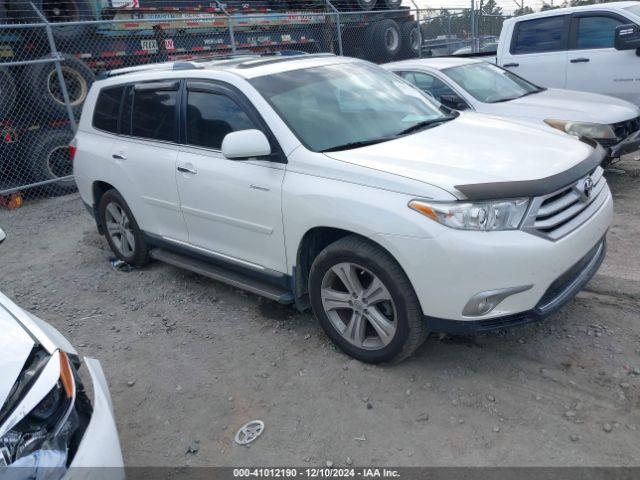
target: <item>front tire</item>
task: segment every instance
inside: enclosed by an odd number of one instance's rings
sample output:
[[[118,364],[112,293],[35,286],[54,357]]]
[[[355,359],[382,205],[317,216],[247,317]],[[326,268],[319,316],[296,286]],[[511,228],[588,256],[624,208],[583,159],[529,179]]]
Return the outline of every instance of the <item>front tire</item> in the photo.
[[[148,245],[144,242],[143,235],[132,213],[124,199],[116,190],[112,189],[104,193],[100,200],[98,207],[99,218],[109,245],[116,257],[131,265],[140,267],[148,263],[149,259],[148,252]]]
[[[427,333],[418,299],[408,278],[395,259],[380,247],[355,235],[343,238],[326,247],[316,258],[312,265],[309,280],[309,290],[311,306],[325,333],[347,354],[361,361],[369,363],[398,362],[408,357],[423,343]]]

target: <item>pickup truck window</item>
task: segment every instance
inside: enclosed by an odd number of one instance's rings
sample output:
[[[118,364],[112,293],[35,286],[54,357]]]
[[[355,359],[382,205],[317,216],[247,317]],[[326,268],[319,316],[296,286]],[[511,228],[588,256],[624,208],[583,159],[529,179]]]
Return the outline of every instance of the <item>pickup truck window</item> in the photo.
[[[186,138],[187,144],[220,150],[224,137],[229,133],[236,131],[256,128],[246,114],[238,104],[224,95],[197,91],[193,91],[188,93],[187,106],[187,113]]]
[[[270,104],[301,142],[312,151],[348,149],[389,140],[455,118],[448,112],[444,112],[439,105],[418,89],[394,74],[376,66],[363,63],[329,65],[286,72],[254,78],[250,82]]]
[[[471,64],[448,68],[443,70],[445,74],[480,102],[489,103],[497,103],[512,100],[544,90],[507,70],[485,62]]]
[[[517,23],[511,53],[516,54],[525,54],[549,52],[563,50],[566,48],[566,41],[567,27],[566,16],[553,16],[519,22]]]
[[[586,17],[579,17],[578,21],[576,45],[577,49],[613,48],[614,44],[614,40],[615,28],[623,23],[619,20],[608,16],[590,16]]]

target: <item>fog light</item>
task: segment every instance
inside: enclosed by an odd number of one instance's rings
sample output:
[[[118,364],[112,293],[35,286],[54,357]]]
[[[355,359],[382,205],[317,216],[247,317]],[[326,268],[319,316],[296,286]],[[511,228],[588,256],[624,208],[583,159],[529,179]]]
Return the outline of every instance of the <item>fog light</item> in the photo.
[[[484,315],[490,312],[502,301],[509,296],[531,289],[533,285],[527,285],[525,286],[513,287],[491,290],[478,293],[471,298],[465,306],[462,312],[462,315],[467,316],[479,316]]]

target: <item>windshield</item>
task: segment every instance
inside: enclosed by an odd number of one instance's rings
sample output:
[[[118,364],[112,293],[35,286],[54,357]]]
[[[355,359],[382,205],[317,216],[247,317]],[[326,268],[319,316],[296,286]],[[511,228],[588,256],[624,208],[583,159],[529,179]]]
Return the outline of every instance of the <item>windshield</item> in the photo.
[[[640,5],[632,5],[634,6],[626,7],[626,11],[627,10],[633,14],[639,16],[640,18]]]
[[[399,77],[377,66],[363,63],[342,63],[269,75],[252,79],[251,83],[267,100],[307,148],[314,151],[341,150],[384,141],[422,129],[454,117],[450,113],[444,113],[439,104]]]
[[[541,91],[542,89],[510,72],[494,65],[485,62],[481,62],[444,69],[443,72],[480,102],[489,103],[503,102]]]

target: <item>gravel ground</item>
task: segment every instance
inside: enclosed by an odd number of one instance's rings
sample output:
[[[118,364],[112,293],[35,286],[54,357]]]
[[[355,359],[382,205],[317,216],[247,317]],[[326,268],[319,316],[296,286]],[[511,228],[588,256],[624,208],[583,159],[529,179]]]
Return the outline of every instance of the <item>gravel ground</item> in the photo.
[[[569,306],[543,323],[480,336],[431,336],[413,358],[393,368],[362,365],[334,349],[310,314],[305,314],[161,263],[127,273],[114,270],[109,263],[110,253],[76,195],[30,203],[17,211],[0,211],[0,224],[9,237],[0,249],[1,289],[16,302],[58,327],[84,355],[100,358],[109,381],[126,465],[135,466],[214,465],[385,465],[419,466],[480,465],[640,465],[640,200],[640,163],[631,159],[607,175],[616,199],[616,217],[609,236],[609,254],[599,274]],[[251,419],[263,419],[267,430],[250,448],[235,445],[232,438],[239,427]]]

